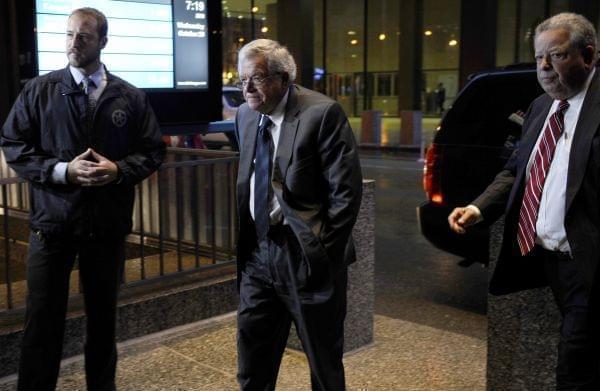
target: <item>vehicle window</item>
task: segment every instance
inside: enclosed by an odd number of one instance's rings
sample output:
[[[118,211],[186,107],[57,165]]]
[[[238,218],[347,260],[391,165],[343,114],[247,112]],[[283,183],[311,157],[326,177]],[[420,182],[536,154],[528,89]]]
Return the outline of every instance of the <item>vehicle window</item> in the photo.
[[[443,125],[451,133],[453,142],[481,145],[501,146],[509,134],[520,133],[520,127],[507,119],[511,114],[518,111],[526,111],[529,105],[542,91],[537,82],[535,72],[520,72],[522,73],[491,74],[484,77],[474,79],[459,95],[443,121]]]
[[[243,95],[241,91],[224,91],[223,94],[229,106],[234,107],[239,107],[244,101]]]

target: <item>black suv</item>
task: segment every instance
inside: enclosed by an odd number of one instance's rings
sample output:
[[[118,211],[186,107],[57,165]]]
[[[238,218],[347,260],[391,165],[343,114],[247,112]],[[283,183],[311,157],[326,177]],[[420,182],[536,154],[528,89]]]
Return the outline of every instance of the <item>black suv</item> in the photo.
[[[438,248],[464,257],[468,260],[487,264],[489,257],[489,229],[483,225],[475,225],[464,235],[455,234],[449,229],[447,217],[456,206],[464,206],[473,200],[486,188],[501,169],[519,141],[521,133],[522,114],[533,100],[543,92],[537,81],[535,69],[530,65],[526,70],[522,66],[483,72],[474,75],[458,95],[453,105],[442,119],[430,147],[427,151],[423,182],[428,201],[417,208],[418,219],[422,234]]]

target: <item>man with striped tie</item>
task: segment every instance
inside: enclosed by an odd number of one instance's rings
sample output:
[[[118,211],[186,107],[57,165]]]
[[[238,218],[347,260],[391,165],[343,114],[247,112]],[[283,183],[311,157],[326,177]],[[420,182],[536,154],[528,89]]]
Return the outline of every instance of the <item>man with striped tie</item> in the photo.
[[[598,320],[598,278],[597,267],[600,256],[600,126],[600,80],[595,66],[597,59],[597,37],[593,25],[581,15],[563,12],[544,21],[536,27],[534,43],[538,80],[545,92],[532,103],[526,115],[521,143],[507,164],[490,185],[471,205],[454,209],[448,218],[451,229],[462,234],[468,226],[483,221],[490,224],[505,212],[505,227],[502,247],[490,285],[491,294],[504,294],[549,285],[563,317],[556,370],[557,390],[600,390],[599,369],[600,363],[596,340],[599,335]]]

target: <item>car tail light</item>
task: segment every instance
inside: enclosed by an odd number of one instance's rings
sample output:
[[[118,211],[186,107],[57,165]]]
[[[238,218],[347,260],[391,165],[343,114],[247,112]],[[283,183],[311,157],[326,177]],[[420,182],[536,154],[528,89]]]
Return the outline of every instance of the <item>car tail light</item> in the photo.
[[[441,173],[442,169],[441,165],[442,159],[442,148],[433,142],[428,149],[426,155],[423,176],[423,186],[429,200],[434,203],[440,204],[444,204],[444,200],[441,185]]]

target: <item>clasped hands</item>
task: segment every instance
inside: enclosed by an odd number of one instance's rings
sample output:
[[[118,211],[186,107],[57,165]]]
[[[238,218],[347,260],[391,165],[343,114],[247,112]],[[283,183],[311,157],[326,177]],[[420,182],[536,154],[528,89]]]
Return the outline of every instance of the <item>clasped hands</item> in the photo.
[[[98,153],[89,147],[85,152],[79,155],[67,164],[67,178],[69,183],[78,184],[84,186],[103,186],[117,179],[118,175],[118,166],[113,162]]]

